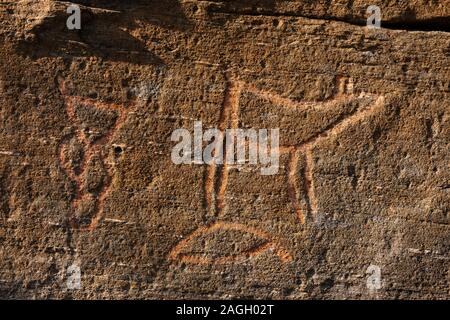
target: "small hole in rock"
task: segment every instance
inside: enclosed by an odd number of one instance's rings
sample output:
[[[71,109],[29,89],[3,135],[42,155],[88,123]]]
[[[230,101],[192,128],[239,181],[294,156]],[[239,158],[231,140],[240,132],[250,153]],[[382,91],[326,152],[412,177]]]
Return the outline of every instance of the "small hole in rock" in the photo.
[[[97,92],[95,92],[91,91],[90,93],[89,91],[88,97],[92,99],[97,99],[98,97],[98,96]]]
[[[114,152],[117,156],[118,155],[122,154],[123,150],[121,146],[114,146]]]

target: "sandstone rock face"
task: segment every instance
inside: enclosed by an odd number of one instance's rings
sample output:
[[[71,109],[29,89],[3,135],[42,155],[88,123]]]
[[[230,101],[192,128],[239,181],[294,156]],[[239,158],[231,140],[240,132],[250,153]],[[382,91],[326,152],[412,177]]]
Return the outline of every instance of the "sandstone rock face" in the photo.
[[[286,299],[449,299],[450,184],[450,1],[364,1],[251,0],[247,1],[72,1],[81,7],[81,30],[67,30],[67,1],[0,1],[0,298],[263,298]],[[171,158],[173,130],[185,128],[191,132],[200,120],[204,129],[279,128],[279,171],[272,175],[261,175],[261,164],[174,164]],[[370,29],[365,26],[369,4],[381,7],[383,29]]]

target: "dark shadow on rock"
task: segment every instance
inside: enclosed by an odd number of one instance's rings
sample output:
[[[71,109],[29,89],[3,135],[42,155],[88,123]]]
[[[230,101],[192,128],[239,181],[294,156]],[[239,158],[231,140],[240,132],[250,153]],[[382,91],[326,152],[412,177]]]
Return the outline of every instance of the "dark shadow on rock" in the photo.
[[[252,15],[257,15],[274,14],[276,11],[276,5],[278,0],[248,0],[244,1],[230,0],[212,0],[207,7],[207,11],[211,18],[218,24],[223,25],[229,21],[233,21],[239,18],[239,14]],[[223,14],[228,14],[227,18],[214,16],[216,13]]]
[[[227,10],[231,12],[248,14],[249,13],[274,13],[276,10],[276,5],[279,0],[248,0],[244,1],[234,0],[212,0],[211,2],[222,8]]]
[[[18,54],[24,54],[33,58],[56,56],[68,58],[75,57],[87,57],[96,56],[108,61],[121,61],[139,64],[148,64],[161,65],[165,62],[147,48],[145,42],[132,36],[128,30],[138,27],[137,23],[147,25],[154,25],[164,28],[187,32],[191,27],[178,0],[122,1],[103,1],[76,0],[71,3],[86,7],[81,7],[81,30],[67,30],[66,23],[69,16],[65,10],[66,6],[62,6],[51,16],[44,19],[42,23],[35,26],[25,40],[19,42],[17,48]]]
[[[336,5],[340,2],[327,0],[316,4],[318,9],[314,10],[315,0],[296,1],[274,0],[198,0],[208,3],[207,11],[212,16],[215,14],[228,14],[228,16],[214,19],[218,22],[223,24],[227,21],[237,19],[239,15],[262,16],[267,16],[274,17],[280,16],[327,20],[347,23],[359,26],[367,26],[367,17],[366,6],[355,5],[353,0],[342,4],[343,12],[339,13],[327,9],[332,5]],[[422,17],[417,15],[416,10],[414,6],[405,8],[400,12],[395,15],[389,13],[389,17],[383,15],[381,23],[382,28],[398,30],[417,31],[433,31],[450,32],[450,17],[439,15],[442,13],[437,4],[433,4],[432,13],[429,13],[429,17]],[[400,4],[401,1],[393,1],[392,7],[395,8],[397,2]],[[432,14],[438,15],[433,18]],[[291,8],[288,4],[292,4]]]

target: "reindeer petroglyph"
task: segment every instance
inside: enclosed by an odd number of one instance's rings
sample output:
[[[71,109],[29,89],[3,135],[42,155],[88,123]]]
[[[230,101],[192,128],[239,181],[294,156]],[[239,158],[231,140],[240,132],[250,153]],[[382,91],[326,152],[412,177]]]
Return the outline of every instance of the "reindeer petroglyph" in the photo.
[[[223,113],[219,122],[219,129],[223,130],[229,121],[233,129],[238,127],[239,121],[239,100],[242,92],[247,91],[275,105],[287,108],[305,109],[311,112],[335,108],[340,104],[360,99],[367,99],[371,102],[364,107],[360,107],[348,114],[343,114],[338,120],[326,125],[325,129],[318,132],[296,145],[280,145],[280,154],[289,154],[287,184],[291,195],[293,208],[299,220],[303,225],[308,215],[314,215],[318,210],[318,205],[315,193],[313,173],[314,173],[313,148],[324,140],[337,136],[348,127],[361,121],[366,117],[380,109],[384,104],[384,98],[371,94],[363,93],[357,96],[353,93],[352,82],[344,78],[339,79],[339,90],[333,99],[320,102],[297,102],[274,93],[258,89],[254,86],[239,80],[228,74],[227,76],[228,84],[225,94]],[[210,165],[208,169],[208,178],[205,187],[206,202],[211,212],[220,217],[223,213],[225,205],[225,193],[227,186],[229,169],[226,160],[219,170],[215,164]],[[302,157],[304,159],[305,169],[302,175],[303,185],[307,195],[307,209],[303,211],[297,201],[298,197],[299,187],[295,181],[299,162]]]
[[[311,113],[332,110],[342,104],[360,100],[366,101],[350,112],[343,113],[336,119],[325,124],[323,128],[297,144],[280,146],[280,154],[288,155],[286,184],[293,211],[300,224],[305,224],[309,219],[313,219],[319,208],[319,203],[316,193],[314,182],[314,160],[313,155],[314,147],[318,145],[323,141],[337,136],[347,128],[360,122],[370,115],[382,109],[384,105],[384,97],[366,93],[354,94],[352,80],[344,77],[338,77],[337,82],[337,91],[334,97],[325,101],[315,102],[298,102],[269,91],[262,90],[253,85],[240,80],[230,73],[226,73],[226,84],[223,106],[217,128],[222,132],[229,126],[233,129],[238,129],[240,118],[240,100],[243,92],[247,92],[281,108],[296,108],[293,110],[305,110]],[[201,264],[208,263],[227,263],[246,257],[252,257],[271,249],[279,257],[281,262],[288,262],[293,260],[292,256],[280,245],[280,241],[276,240],[266,232],[238,223],[221,222],[226,210],[226,194],[228,182],[228,173],[230,169],[227,163],[227,150],[224,149],[224,160],[222,164],[211,163],[207,169],[207,175],[204,186],[205,200],[207,208],[207,215],[220,219],[210,225],[200,227],[176,245],[169,255],[170,259],[184,262]],[[253,249],[245,251],[238,256],[224,257],[213,260],[206,255],[188,255],[183,253],[194,239],[221,230],[238,230],[266,239],[265,243]],[[299,199],[302,188],[306,198],[306,207],[302,207]],[[300,160],[304,163],[302,172],[298,173]],[[222,135],[220,139],[226,139]]]

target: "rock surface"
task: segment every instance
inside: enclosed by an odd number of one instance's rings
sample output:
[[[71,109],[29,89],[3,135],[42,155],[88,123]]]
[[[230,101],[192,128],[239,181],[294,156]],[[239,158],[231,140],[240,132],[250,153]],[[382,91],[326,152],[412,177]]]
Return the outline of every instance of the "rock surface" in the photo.
[[[0,1],[0,298],[148,298],[405,299],[449,299],[450,189],[450,5],[449,1],[374,1],[369,4],[359,0],[297,1],[72,1],[81,7],[82,29],[69,31],[66,26],[68,1]],[[261,175],[258,165],[175,165],[171,159],[173,130],[184,127],[192,132],[196,121],[202,121],[203,128],[280,128],[280,167],[277,175]],[[366,6],[380,5],[383,29],[366,28]],[[379,270],[381,287],[369,285]],[[80,287],[71,285],[80,270]]]

